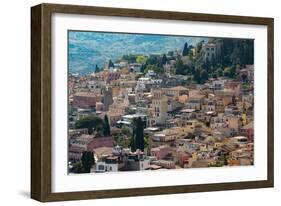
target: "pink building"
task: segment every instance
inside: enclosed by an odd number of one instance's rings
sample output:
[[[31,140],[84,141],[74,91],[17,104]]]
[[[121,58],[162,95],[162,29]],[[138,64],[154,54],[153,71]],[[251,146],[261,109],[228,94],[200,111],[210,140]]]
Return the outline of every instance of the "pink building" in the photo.
[[[189,158],[190,158],[190,155],[185,152],[181,151],[178,152],[178,157],[179,165],[182,167],[184,167],[185,163],[187,163]]]
[[[87,92],[79,92],[73,95],[73,106],[76,107],[83,108],[87,108],[96,107],[96,102],[100,102],[101,100],[101,96],[93,93]]]
[[[249,123],[243,127],[242,127],[241,131],[243,135],[247,137],[249,141],[253,141],[254,137],[254,123],[253,121]]]
[[[107,77],[107,81],[109,82],[113,80],[116,80],[120,78],[120,73],[118,72],[110,72]]]
[[[103,80],[109,83],[114,80],[118,80],[119,79],[121,75],[119,71],[109,71],[107,70],[103,72],[101,76],[102,80]]]
[[[92,150],[100,147],[113,147],[114,145],[114,141],[113,137],[99,137],[97,138],[93,138],[92,141],[89,142],[87,146],[89,151],[94,151]]]
[[[77,146],[71,146],[69,147],[69,151],[68,155],[69,154],[68,158],[71,160],[75,161],[79,161],[81,159],[82,155],[85,150],[85,148]]]
[[[164,145],[154,148],[151,149],[151,155],[156,157],[158,160],[161,159],[162,159],[167,156],[170,152],[170,147],[167,145]]]
[[[97,148],[102,147],[113,147],[114,145],[114,141],[112,137],[95,137],[94,135],[90,135],[84,134],[75,139],[72,143],[72,147],[79,147],[84,149],[84,151],[92,151]]]
[[[241,91],[241,84],[240,82],[230,81],[231,82],[226,82],[224,86],[225,89],[233,92],[237,95],[239,95]]]

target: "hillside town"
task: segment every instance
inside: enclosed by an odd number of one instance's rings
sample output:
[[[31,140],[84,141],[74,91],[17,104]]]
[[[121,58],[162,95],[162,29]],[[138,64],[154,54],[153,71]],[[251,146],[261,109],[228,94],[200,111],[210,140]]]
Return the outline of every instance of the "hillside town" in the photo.
[[[249,54],[249,44],[238,40],[234,43],[221,41],[221,39],[210,39],[195,45],[183,45],[183,49],[176,49],[165,54],[133,55],[125,55],[116,61],[108,60],[103,67],[97,65],[93,73],[86,75],[81,75],[77,73],[69,73],[68,82],[69,101],[68,108],[68,153],[68,173],[97,173],[148,170],[162,170],[188,168],[226,167],[233,166],[248,166],[254,164],[254,75],[253,54]],[[234,46],[229,55],[229,50],[225,50],[226,44]],[[229,59],[224,58],[228,55]]]

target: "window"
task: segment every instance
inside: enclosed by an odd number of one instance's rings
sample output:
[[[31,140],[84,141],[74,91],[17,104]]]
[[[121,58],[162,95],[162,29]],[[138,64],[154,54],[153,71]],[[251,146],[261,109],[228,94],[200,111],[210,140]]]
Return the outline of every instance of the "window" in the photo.
[[[98,170],[104,170],[104,166],[103,165],[99,165],[98,168]]]

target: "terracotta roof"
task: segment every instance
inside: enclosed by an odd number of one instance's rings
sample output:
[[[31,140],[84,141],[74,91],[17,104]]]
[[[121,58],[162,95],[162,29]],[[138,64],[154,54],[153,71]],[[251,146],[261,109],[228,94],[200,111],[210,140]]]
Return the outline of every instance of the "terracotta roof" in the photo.
[[[185,87],[181,86],[175,86],[177,87],[168,88],[168,90],[179,90],[177,91],[185,90],[189,90]]]
[[[72,96],[77,96],[90,97],[94,97],[99,96],[97,94],[89,92],[78,92],[76,93]]]

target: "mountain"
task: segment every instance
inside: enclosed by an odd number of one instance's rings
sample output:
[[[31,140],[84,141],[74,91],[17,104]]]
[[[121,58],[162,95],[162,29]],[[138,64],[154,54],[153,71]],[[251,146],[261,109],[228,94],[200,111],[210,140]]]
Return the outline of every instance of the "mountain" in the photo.
[[[103,67],[106,62],[110,59],[114,61],[127,54],[141,54],[148,55],[154,53],[163,54],[176,49],[182,50],[184,43],[186,42],[190,45],[194,45],[198,42],[208,38],[196,37],[176,36],[145,34],[110,33],[100,32],[76,31],[69,31],[68,47],[69,49],[68,57],[69,65],[69,72],[78,72],[81,74],[85,74],[93,72],[96,64],[100,67]]]

